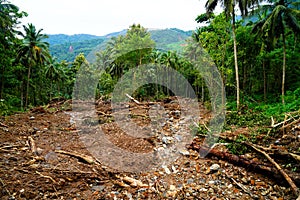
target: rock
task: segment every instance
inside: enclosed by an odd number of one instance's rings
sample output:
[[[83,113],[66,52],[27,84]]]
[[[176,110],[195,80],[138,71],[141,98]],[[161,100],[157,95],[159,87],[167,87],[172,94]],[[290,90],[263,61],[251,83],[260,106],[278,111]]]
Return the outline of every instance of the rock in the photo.
[[[175,197],[177,195],[178,191],[176,187],[177,186],[171,185],[170,184],[170,188],[168,192],[167,190],[167,196],[170,197]]]
[[[170,167],[172,168],[173,173],[177,173],[178,171],[174,166]]]
[[[214,193],[214,189],[212,188],[211,188],[207,191],[210,193]]]
[[[163,165],[162,167],[165,171],[166,174],[171,174],[171,172],[167,166]]]
[[[179,151],[179,153],[185,156],[186,156],[190,155],[190,152],[188,151],[189,150],[183,149]]]
[[[215,181],[209,181],[208,184],[210,185],[214,185],[215,183]]]
[[[248,182],[248,180],[244,177],[241,179],[244,184],[247,184]]]
[[[218,164],[212,164],[214,165],[210,166],[210,171],[214,172],[219,170],[220,169],[220,165]]]
[[[102,191],[105,189],[105,186],[101,185],[97,186],[92,186],[91,190],[92,188],[92,190],[101,192]]]
[[[173,141],[174,140],[173,137],[162,137],[162,142],[165,144],[171,144]]]
[[[33,120],[36,118],[33,116],[32,116],[28,119]]]
[[[194,179],[191,178],[187,180],[187,184],[190,184],[194,182]]]

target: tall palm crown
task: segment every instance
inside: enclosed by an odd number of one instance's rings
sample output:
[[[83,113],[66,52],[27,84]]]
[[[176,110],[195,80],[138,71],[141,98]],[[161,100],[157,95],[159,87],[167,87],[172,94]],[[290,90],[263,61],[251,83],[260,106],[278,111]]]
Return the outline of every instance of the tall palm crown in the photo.
[[[289,27],[294,33],[299,34],[300,32],[300,24],[298,20],[300,19],[300,12],[297,8],[300,4],[299,2],[290,0],[291,1],[283,0],[270,0],[268,4],[263,6],[256,11],[261,13],[266,12],[268,13],[266,17],[257,22],[253,28],[253,32],[255,32],[262,36],[272,47],[275,43],[277,38],[279,38],[284,31],[285,27]]]
[[[48,50],[49,44],[43,40],[49,36],[41,33],[44,29],[41,29],[37,31],[36,30],[35,26],[32,24],[28,24],[28,26],[23,26],[25,33],[26,34],[20,33],[23,38],[23,42],[20,47],[18,53],[20,57],[26,58],[28,64],[32,66],[33,65],[37,65],[42,64],[50,58],[50,55]]]
[[[238,5],[240,11],[242,16],[247,16],[249,12],[249,9],[253,9],[255,5],[260,5],[258,4],[262,2],[262,0],[208,0],[205,6],[208,13],[210,13],[214,11],[219,2],[224,9],[225,13],[227,16],[227,17],[231,16],[234,12],[235,5]]]
[[[263,38],[265,44],[267,44],[267,49],[273,49],[277,39],[282,38],[283,57],[282,76],[282,103],[285,103],[284,97],[285,91],[285,82],[286,60],[286,46],[285,37],[286,33],[285,33],[287,26],[291,29],[295,35],[300,35],[300,25],[299,21],[300,19],[299,2],[294,0],[269,0],[267,5],[265,5],[257,10],[256,12],[264,13],[263,12],[267,13],[266,17],[257,22],[255,26],[253,27],[253,31]]]
[[[49,45],[46,41],[42,41],[47,38],[47,35],[41,33],[43,29],[41,29],[37,31],[36,30],[35,26],[31,24],[28,24],[28,26],[23,26],[25,33],[26,34],[20,33],[23,38],[22,43],[19,48],[18,51],[17,60],[21,61],[27,68],[28,66],[27,84],[25,104],[25,108],[27,108],[28,102],[29,85],[31,73],[31,68],[35,66],[40,66],[48,62],[51,57],[48,49]]]
[[[2,32],[13,26],[15,18],[15,14],[18,12],[19,8],[16,6],[7,2],[6,0],[0,0],[0,31]]]

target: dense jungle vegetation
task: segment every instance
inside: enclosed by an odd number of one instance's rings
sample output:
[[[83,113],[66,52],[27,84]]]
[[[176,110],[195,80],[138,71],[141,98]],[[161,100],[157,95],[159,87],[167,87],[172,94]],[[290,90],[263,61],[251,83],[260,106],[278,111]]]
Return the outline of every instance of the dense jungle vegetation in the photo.
[[[223,1],[224,12],[218,15],[213,14],[217,1],[207,1],[206,6],[207,13],[199,15],[196,19],[200,27],[195,30],[182,46],[183,51],[173,51],[166,48],[168,41],[163,44],[157,45],[153,38],[160,37],[152,34],[140,24],[134,24],[130,26],[125,35],[116,36],[107,41],[104,49],[96,53],[96,63],[89,63],[86,58],[87,52],[83,49],[75,52],[75,59],[71,62],[67,59],[60,61],[50,54],[51,47],[47,41],[47,36],[42,29],[37,30],[33,24],[24,25],[22,31],[16,28],[20,25],[20,19],[26,17],[27,13],[21,12],[19,8],[5,0],[0,0],[0,56],[0,115],[8,115],[15,111],[23,111],[34,106],[47,104],[51,99],[61,97],[68,99],[72,97],[73,87],[76,80],[76,73],[82,65],[88,66],[91,70],[95,68],[106,70],[101,75],[96,93],[96,98],[110,94],[120,77],[129,70],[143,64],[151,63],[158,64],[174,69],[184,75],[193,87],[201,101],[208,106],[210,100],[207,88],[201,75],[189,61],[195,52],[205,50],[214,62],[220,73],[225,87],[227,102],[227,110],[241,110],[245,109],[264,113],[268,116],[280,115],[284,112],[297,111],[300,105],[300,65],[300,43],[298,42],[300,33],[300,2],[291,0],[269,0],[260,5],[257,1],[247,1],[247,5],[242,3],[245,1],[238,1],[235,10],[228,1]],[[171,95],[169,90],[160,86],[154,87],[149,84],[135,92],[135,97],[153,99]],[[89,48],[102,43],[103,38],[90,40]],[[243,18],[237,17],[237,7]],[[150,68],[146,73],[156,75]],[[59,48],[59,44],[54,48]]]

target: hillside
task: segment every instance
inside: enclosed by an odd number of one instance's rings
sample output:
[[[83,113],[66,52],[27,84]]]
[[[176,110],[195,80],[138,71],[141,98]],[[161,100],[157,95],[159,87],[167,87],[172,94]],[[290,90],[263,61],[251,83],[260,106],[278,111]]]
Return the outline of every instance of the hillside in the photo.
[[[86,57],[91,51],[95,51],[95,49],[100,49],[105,47],[105,41],[112,37],[117,37],[117,36],[126,34],[126,30],[121,30],[123,31],[110,33],[104,36],[98,36],[86,34],[81,34],[69,35],[61,34],[49,35],[48,34],[49,38],[45,40],[50,44],[50,51],[52,56],[56,57],[58,61],[65,60],[71,63],[79,53],[83,53]],[[148,30],[151,34],[152,39],[156,42],[156,48],[163,50],[172,50],[180,52],[185,44],[185,40],[192,34],[192,31],[185,31],[175,28],[169,29],[154,29]]]

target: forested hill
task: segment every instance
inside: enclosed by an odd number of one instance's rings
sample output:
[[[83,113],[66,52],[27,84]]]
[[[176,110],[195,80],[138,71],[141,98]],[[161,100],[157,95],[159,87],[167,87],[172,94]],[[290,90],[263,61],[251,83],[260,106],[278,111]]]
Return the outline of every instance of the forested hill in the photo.
[[[50,49],[51,55],[57,58],[57,61],[65,60],[71,63],[79,53],[84,53],[86,56],[93,50],[97,47],[99,48],[99,45],[104,47],[107,40],[112,37],[116,37],[120,35],[125,35],[127,30],[123,30],[119,32],[110,33],[104,36],[98,36],[86,34],[81,34],[69,35],[61,34],[47,35],[50,37],[45,40],[50,44]],[[156,42],[156,48],[164,50],[170,50],[181,51],[186,39],[192,34],[192,31],[185,31],[175,28],[169,29],[150,29],[149,31],[153,40]]]

